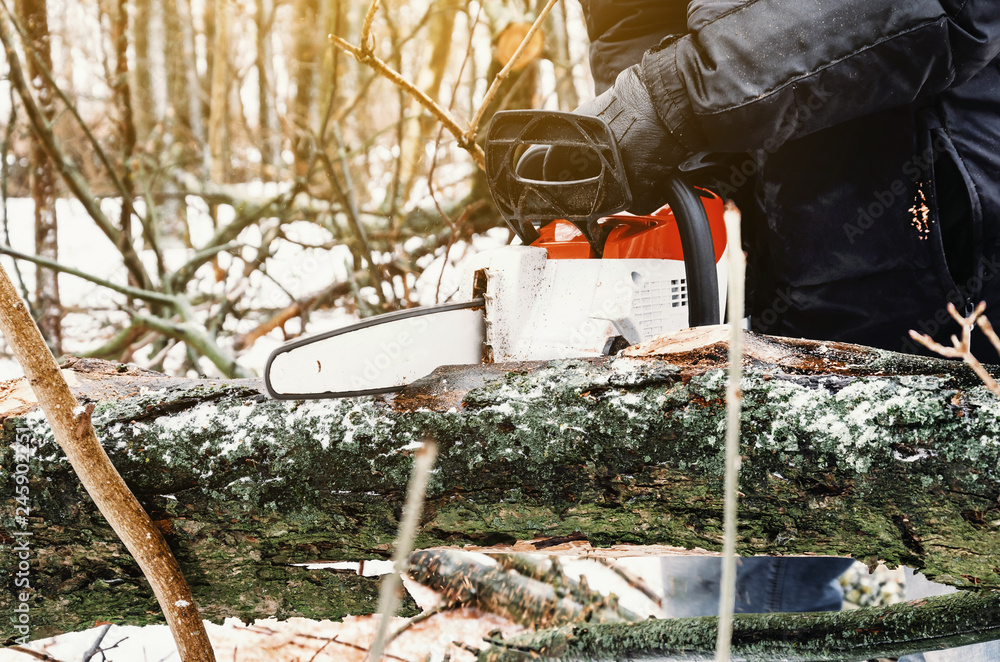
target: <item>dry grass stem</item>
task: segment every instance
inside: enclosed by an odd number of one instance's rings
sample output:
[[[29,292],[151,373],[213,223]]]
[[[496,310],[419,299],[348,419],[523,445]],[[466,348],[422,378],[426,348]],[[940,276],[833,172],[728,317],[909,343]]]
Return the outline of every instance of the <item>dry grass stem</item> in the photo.
[[[393,563],[393,571],[385,575],[382,581],[379,604],[379,622],[375,638],[368,655],[367,662],[379,662],[387,644],[388,629],[399,602],[398,592],[401,584],[401,575],[406,571],[424,500],[429,476],[437,456],[437,443],[432,439],[425,439],[421,448],[417,452],[403,510],[399,532],[394,546]]]
[[[735,594],[737,515],[738,481],[740,463],[739,446],[741,410],[741,391],[743,348],[744,289],[745,257],[741,248],[741,216],[739,211],[731,202],[726,205],[724,216],[729,256],[728,314],[730,335],[729,354],[729,376],[727,388],[727,427],[725,453],[725,474],[723,530],[723,562],[720,591],[719,620],[716,648],[716,662],[728,662],[730,655]]]

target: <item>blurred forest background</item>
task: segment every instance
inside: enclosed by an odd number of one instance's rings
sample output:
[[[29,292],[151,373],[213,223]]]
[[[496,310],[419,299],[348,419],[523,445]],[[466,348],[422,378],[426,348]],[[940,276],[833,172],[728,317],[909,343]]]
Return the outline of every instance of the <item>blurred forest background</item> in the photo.
[[[259,372],[267,353],[283,340],[382,312],[446,300],[456,289],[453,265],[472,249],[509,240],[487,191],[475,154],[492,114],[503,108],[540,107],[569,110],[591,94],[583,23],[577,0],[431,0],[374,2],[329,0],[0,0],[0,33],[5,51],[0,67],[0,217],[3,227],[0,250],[55,355],[72,354],[126,362],[175,374],[243,377]],[[531,25],[547,10],[536,34],[525,40]],[[438,112],[414,98],[420,93],[437,103]],[[522,55],[509,62],[523,41]]]

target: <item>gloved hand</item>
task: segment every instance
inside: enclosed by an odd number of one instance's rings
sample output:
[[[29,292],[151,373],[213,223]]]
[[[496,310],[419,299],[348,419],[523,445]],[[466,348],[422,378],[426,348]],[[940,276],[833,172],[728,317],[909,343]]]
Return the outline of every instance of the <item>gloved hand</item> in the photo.
[[[650,213],[665,203],[660,190],[664,181],[689,154],[687,149],[667,130],[658,117],[642,77],[642,64],[637,64],[621,72],[612,87],[592,100],[581,105],[574,112],[598,117],[607,122],[619,147],[633,199],[630,211],[640,214]],[[561,147],[533,147],[522,156],[517,165],[517,171],[521,176],[548,181],[573,181],[595,176],[600,173],[600,163],[590,151]],[[546,150],[543,159],[540,150]]]

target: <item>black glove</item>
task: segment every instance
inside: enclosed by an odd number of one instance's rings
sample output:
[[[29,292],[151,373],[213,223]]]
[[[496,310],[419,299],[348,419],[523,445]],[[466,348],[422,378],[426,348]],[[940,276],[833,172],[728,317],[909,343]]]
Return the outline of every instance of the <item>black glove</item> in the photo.
[[[607,122],[619,147],[633,199],[630,211],[640,214],[652,212],[664,203],[660,189],[664,181],[690,153],[667,129],[658,117],[642,77],[642,64],[637,64],[621,72],[612,87],[592,100],[582,105],[573,112],[599,117]],[[518,163],[517,170],[521,176],[548,181],[573,181],[595,176],[600,173],[600,161],[588,150],[543,147],[546,151],[539,174],[539,148],[529,149]]]

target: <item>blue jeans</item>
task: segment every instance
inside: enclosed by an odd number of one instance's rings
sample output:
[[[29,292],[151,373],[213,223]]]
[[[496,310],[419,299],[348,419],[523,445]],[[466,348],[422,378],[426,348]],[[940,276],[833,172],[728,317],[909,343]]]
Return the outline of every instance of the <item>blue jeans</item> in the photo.
[[[832,611],[841,609],[843,594],[837,578],[852,565],[854,560],[828,557],[807,558],[799,557],[750,557],[737,559],[735,613]],[[664,607],[669,617],[692,617],[718,614],[721,571],[721,559],[708,557],[664,557],[661,562],[666,600]]]

